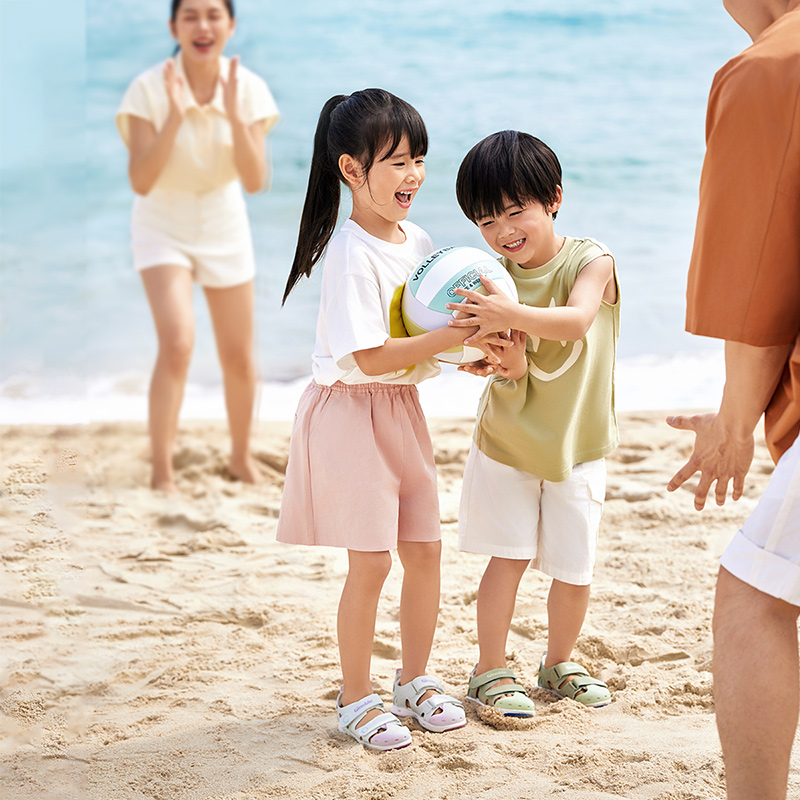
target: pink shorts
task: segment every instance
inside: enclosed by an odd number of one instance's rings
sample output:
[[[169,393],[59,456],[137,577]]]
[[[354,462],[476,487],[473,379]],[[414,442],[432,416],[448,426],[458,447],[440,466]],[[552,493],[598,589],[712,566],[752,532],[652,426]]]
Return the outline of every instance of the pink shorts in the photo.
[[[435,462],[430,437],[415,385],[374,383],[350,385],[338,382],[328,387],[312,382],[302,395],[294,421],[277,537],[283,543],[343,547],[351,550],[376,552],[396,549],[398,541],[434,542],[441,538]]]

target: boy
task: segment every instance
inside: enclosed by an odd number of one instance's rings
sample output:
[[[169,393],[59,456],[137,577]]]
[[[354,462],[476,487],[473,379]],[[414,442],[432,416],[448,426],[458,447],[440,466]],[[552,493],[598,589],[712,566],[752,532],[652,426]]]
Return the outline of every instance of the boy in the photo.
[[[488,295],[457,289],[466,301],[447,306],[470,314],[448,324],[458,327],[481,326],[465,343],[484,337],[485,360],[460,368],[477,375],[492,375],[481,399],[473,442],[465,469],[459,520],[459,549],[492,556],[480,584],[477,603],[479,660],[470,679],[468,698],[481,705],[491,705],[509,716],[531,716],[534,705],[505,662],[505,648],[519,583],[529,563],[553,579],[548,598],[548,644],[539,668],[538,686],[592,707],[610,703],[608,687],[570,659],[587,611],[596,543],[605,491],[605,458],[618,444],[613,378],[619,325],[618,289],[613,256],[595,240],[556,236],[553,223],[562,201],[561,168],[554,151],[535,137],[516,131],[502,131],[479,142],[465,157],[457,177],[457,199],[466,216],[477,224],[487,244],[499,255],[518,287],[519,304],[499,292],[488,279],[483,282]]]

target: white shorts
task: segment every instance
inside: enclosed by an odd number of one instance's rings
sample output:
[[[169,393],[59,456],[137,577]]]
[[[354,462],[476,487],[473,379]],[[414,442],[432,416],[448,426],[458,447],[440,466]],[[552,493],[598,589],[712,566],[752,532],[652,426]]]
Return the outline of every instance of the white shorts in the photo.
[[[218,189],[204,193],[196,193],[155,189],[145,196],[137,196],[134,202],[131,227],[131,241],[136,271],[162,265],[177,265],[189,268],[200,285],[212,288],[224,288],[238,285],[254,279],[255,263],[252,239],[243,193],[239,181],[233,181]]]
[[[490,459],[472,443],[465,469],[459,515],[459,550],[508,559],[533,560],[532,566],[557,580],[576,585],[585,585],[591,582],[597,539],[605,494],[606,466],[604,458],[575,465],[569,478],[560,482],[551,482]]]
[[[779,460],[768,486],[753,512],[722,555],[720,563],[727,571],[760,591],[800,607],[800,437]]]

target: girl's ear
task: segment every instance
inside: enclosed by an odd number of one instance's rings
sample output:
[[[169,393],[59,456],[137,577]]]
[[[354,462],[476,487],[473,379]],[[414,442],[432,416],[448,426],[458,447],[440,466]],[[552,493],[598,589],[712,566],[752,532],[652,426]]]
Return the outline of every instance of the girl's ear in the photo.
[[[563,194],[561,186],[556,186],[556,198],[554,202],[548,205],[547,212],[551,214],[558,212],[562,204],[563,200]]]
[[[359,186],[363,181],[363,170],[359,162],[354,158],[348,154],[342,154],[339,159],[338,164],[340,172],[351,188]]]

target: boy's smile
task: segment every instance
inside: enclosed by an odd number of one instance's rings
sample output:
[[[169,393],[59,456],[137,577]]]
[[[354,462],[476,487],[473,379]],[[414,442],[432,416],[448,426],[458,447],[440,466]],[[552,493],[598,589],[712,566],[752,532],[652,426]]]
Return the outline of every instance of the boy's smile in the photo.
[[[524,268],[529,269],[538,267],[546,263],[555,256],[563,243],[563,237],[557,236],[554,232],[552,214],[561,206],[561,192],[559,188],[557,201],[547,209],[538,201],[530,201],[523,206],[510,201],[499,215],[479,218],[477,224],[486,243],[496,252],[507,257]]]

